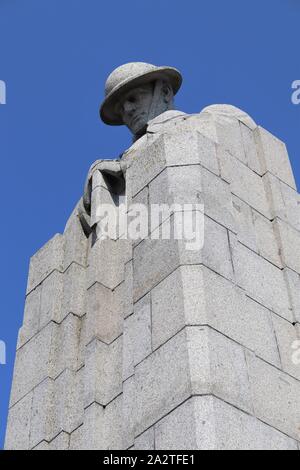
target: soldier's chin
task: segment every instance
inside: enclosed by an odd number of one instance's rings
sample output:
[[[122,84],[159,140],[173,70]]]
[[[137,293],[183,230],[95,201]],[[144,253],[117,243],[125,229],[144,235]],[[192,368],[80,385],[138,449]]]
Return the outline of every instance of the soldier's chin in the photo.
[[[142,118],[141,120],[137,120],[134,126],[132,126],[132,132],[136,135],[144,134],[146,130],[147,124]]]

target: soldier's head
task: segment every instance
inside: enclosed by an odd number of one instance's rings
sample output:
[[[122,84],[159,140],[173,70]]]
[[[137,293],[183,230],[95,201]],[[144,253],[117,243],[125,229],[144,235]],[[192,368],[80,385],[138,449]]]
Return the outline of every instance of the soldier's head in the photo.
[[[114,70],[109,76],[106,82],[105,89],[105,98],[100,110],[101,119],[106,123],[110,125],[126,125],[136,138],[145,132],[148,121],[168,110],[173,109],[174,100],[174,96],[180,88],[182,80],[181,74],[175,68],[169,67],[158,67],[150,64],[139,62],[134,62],[123,65]]]

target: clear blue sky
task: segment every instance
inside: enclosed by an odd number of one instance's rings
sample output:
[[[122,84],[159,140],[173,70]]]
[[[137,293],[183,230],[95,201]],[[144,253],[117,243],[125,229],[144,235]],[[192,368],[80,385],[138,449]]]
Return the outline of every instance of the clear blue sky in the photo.
[[[92,162],[99,158],[115,158],[131,143],[127,129],[106,126],[98,120],[98,105],[102,98],[104,79],[113,68],[125,62],[137,60],[176,66],[184,73],[184,83],[177,100],[177,107],[187,112],[197,112],[207,105],[215,103],[231,103],[247,111],[255,120],[287,143],[298,185],[300,181],[300,107],[291,104],[291,83],[300,78],[299,61],[299,30],[300,0],[252,0],[247,2],[239,0],[109,0],[0,0],[0,79],[7,83],[7,105],[0,106],[1,192],[1,255],[0,338],[7,343],[7,366],[0,366],[0,448],[2,448],[17,335],[22,319],[29,257],[57,232],[61,232],[67,219],[80,196],[87,171]]]

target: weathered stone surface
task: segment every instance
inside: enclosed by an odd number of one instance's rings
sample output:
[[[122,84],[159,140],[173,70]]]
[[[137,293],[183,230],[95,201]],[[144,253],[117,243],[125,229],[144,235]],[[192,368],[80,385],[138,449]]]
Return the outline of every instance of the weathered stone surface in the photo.
[[[253,211],[251,207],[236,196],[232,195],[232,210],[236,228],[237,236],[237,240],[254,251],[258,253],[257,239],[253,219]]]
[[[300,397],[300,382],[254,356],[253,354],[247,353],[247,358],[249,374],[253,398],[253,402],[256,416],[264,422],[293,438],[299,441]],[[276,397],[276,399],[270,399],[270,397]]]
[[[279,219],[276,219],[275,224],[275,228],[278,239],[279,246],[283,264],[288,267],[300,274],[300,232],[295,229]]]
[[[34,389],[31,416],[30,441],[30,449],[35,447],[44,440],[48,442],[52,440],[59,432],[59,426],[55,419],[54,391],[55,384],[52,379],[47,378]]]
[[[62,303],[62,313],[64,318],[70,313],[82,317],[86,312],[85,306],[86,286],[86,268],[81,266],[76,263],[72,263],[66,271],[65,271],[63,280],[64,282],[64,289]]]
[[[41,287],[39,286],[35,289],[27,296],[25,304],[25,308],[23,324],[19,331],[17,350],[21,347],[38,332],[39,328],[40,315],[41,297]]]
[[[137,366],[135,370],[136,390],[136,414],[135,435],[139,435],[147,429],[158,420],[189,397],[191,393],[191,387],[189,369],[188,354],[186,342],[186,335],[184,331],[174,337]]]
[[[282,269],[283,267],[280,255],[280,249],[276,235],[274,224],[264,217],[255,211],[252,211],[258,250],[257,252],[264,258],[274,264],[279,268]]]
[[[271,211],[271,219],[278,217],[293,226],[298,230],[300,230],[300,196],[296,191],[286,184],[283,183],[269,172],[267,172],[263,178],[264,185],[267,193]]]
[[[122,418],[119,425],[123,426],[122,427],[122,449],[128,449],[134,445],[134,435],[135,413],[136,400],[135,387],[135,379],[133,375],[123,382],[122,405]]]
[[[244,350],[241,346],[230,340],[223,335],[207,327],[195,327],[186,328],[186,338],[188,350],[189,362],[188,366],[190,371],[192,393],[196,395],[205,395],[210,394],[219,397],[232,404],[250,413],[253,408]]]
[[[76,263],[80,265],[85,267],[87,263],[87,255],[88,251],[89,241],[83,231],[78,215],[78,208],[82,201],[79,201],[66,225],[65,230],[63,235],[64,241],[64,270],[66,270],[72,263]]]
[[[180,406],[157,424],[155,428],[156,445],[158,449],[173,450],[292,450],[297,450],[297,442],[253,417],[213,397],[193,397]]]
[[[277,346],[271,319],[271,313],[265,308],[246,296],[244,292],[229,281],[203,266],[184,266],[179,268],[153,289],[151,293],[152,299],[152,336],[153,348],[155,349],[172,337],[186,325],[208,325],[248,348],[255,351],[257,355],[279,367],[280,363]]]
[[[297,273],[287,268],[284,269],[284,274],[287,285],[290,301],[293,311],[293,320],[298,321],[296,322],[300,323],[300,277]]]
[[[86,351],[84,378],[85,389],[84,394],[84,406],[86,407],[95,402],[105,406],[122,392],[122,336],[109,345],[107,345],[98,340],[93,341],[87,346]]]
[[[262,176],[265,172],[264,170],[264,166],[259,156],[258,150],[256,146],[255,135],[254,129],[249,128],[248,126],[241,122],[240,121],[240,126],[242,135],[242,139],[246,158],[246,165],[258,174]]]
[[[103,240],[98,240],[93,246],[89,254],[89,267],[87,271],[87,288],[91,287],[95,282],[99,282],[108,288],[113,289],[124,280],[124,269],[121,269],[124,265],[126,254],[124,251],[124,247],[126,243],[126,240],[114,240],[107,239]]]
[[[149,200],[150,204],[166,204],[171,207],[173,203],[182,206],[175,210],[184,210],[184,204],[203,204],[205,213],[217,222],[234,231],[235,230],[231,207],[231,196],[228,184],[209,171],[197,165],[190,165],[186,166],[180,166],[167,168],[152,181],[149,186],[150,196]]]
[[[170,221],[171,227],[177,224],[176,217],[172,216],[170,220],[165,221],[161,226],[154,234],[157,239],[148,239],[141,242],[134,250],[134,301],[136,301],[148,292],[171,273],[180,265],[193,264],[203,264],[229,279],[233,279],[233,272],[229,247],[227,230],[223,227],[207,217],[204,218],[204,232],[205,236],[204,245],[202,250],[187,250],[185,240],[165,239],[161,239],[161,233]]]
[[[244,353],[241,347],[218,333],[203,327],[190,327],[179,333],[136,367],[135,372],[137,396],[136,411],[137,415],[135,435],[141,433],[193,394],[207,394],[212,393],[225,399],[249,411],[252,406]],[[170,377],[169,370],[173,370]]]
[[[117,293],[97,282],[89,288],[87,292],[87,309],[86,326],[87,330],[86,339],[87,344],[95,338],[97,338],[105,343],[109,344],[122,333],[123,317],[123,312],[120,305],[118,304]]]
[[[269,171],[285,183],[292,187],[294,189],[296,189],[295,180],[292,171],[287,151],[285,144],[260,126],[256,130],[257,145],[261,160],[264,164],[264,168],[265,172]]]
[[[49,322],[53,321],[57,323],[61,322],[63,318],[62,307],[64,274],[57,271],[53,271],[43,282],[41,286],[41,306],[39,328],[40,329],[44,328]]]
[[[70,450],[114,450],[122,448],[121,420],[122,410],[122,403],[121,396],[111,403],[104,409],[101,405],[94,403],[85,410],[84,424],[72,433],[70,441]]]
[[[221,169],[221,177],[230,184],[231,192],[266,217],[270,219],[270,209],[266,190],[264,184],[263,179],[248,167],[242,163],[221,147],[218,148],[218,153]]]
[[[154,427],[150,428],[135,439],[134,449],[137,450],[155,450],[154,431]],[[157,447],[158,450],[160,448],[163,449],[163,447]]]
[[[279,349],[283,371],[284,371],[294,377],[300,381],[300,364],[297,360],[295,346],[300,345],[300,325],[294,325],[283,319],[277,316],[274,316],[273,321]]]
[[[249,128],[249,129],[254,130],[257,126],[253,119],[244,111],[234,106],[226,104],[213,104],[215,105],[210,105],[204,108],[201,112],[199,116],[206,114],[211,116],[216,119],[220,119],[224,116],[228,118],[234,119],[238,120]]]
[[[130,156],[127,157],[130,163],[126,176],[130,191],[131,196],[133,197],[141,190],[164,169],[166,160],[165,151],[164,136],[158,135],[150,144],[141,149],[131,151]]]
[[[135,304],[133,315],[126,318],[124,323],[123,354],[123,380],[125,380],[134,373],[134,367],[149,355],[152,350],[151,325],[151,311],[150,294],[148,294]]]
[[[68,450],[69,448],[69,444],[70,438],[69,434],[65,433],[66,432],[61,432],[58,436],[49,443],[49,448],[47,449],[52,451],[59,450]]]
[[[292,321],[293,317],[287,290],[284,278],[283,271],[278,268],[240,244],[231,236],[232,245],[233,259],[236,278],[238,285],[246,291],[251,297],[290,321]]]
[[[66,370],[55,380],[54,386],[55,388],[54,397],[54,406],[55,420],[60,431],[64,431],[70,434],[83,423],[84,414],[83,397],[84,399],[83,392],[84,385],[83,378],[83,369],[77,372]]]
[[[31,258],[29,276],[27,288],[27,293],[28,293],[44,280],[51,272],[55,270],[62,271],[64,266],[64,240],[62,235],[58,234],[52,239],[43,247]]]
[[[12,388],[10,406],[14,404],[32,390],[32,389],[46,378],[52,376],[54,363],[55,353],[53,346],[56,332],[58,327],[53,323],[51,323],[17,351],[14,373],[14,379]]]
[[[66,369],[74,371],[78,370],[78,362],[80,339],[81,320],[71,313],[56,329],[52,344],[53,356],[53,362],[50,377],[56,378],[60,373]]]
[[[229,116],[223,115],[221,118],[216,116],[215,123],[217,132],[218,140],[219,145],[225,150],[245,164],[248,163],[247,162],[242,136],[240,124],[238,120]]]
[[[5,450],[27,450],[29,447],[29,440],[31,421],[31,412],[33,396],[32,392],[27,395],[21,400],[12,407],[9,412],[6,432],[5,445]]]

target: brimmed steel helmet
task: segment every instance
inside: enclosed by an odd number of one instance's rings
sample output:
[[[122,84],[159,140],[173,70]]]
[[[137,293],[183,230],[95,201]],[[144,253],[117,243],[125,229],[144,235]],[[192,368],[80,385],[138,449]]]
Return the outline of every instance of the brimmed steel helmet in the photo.
[[[182,77],[180,73],[176,68],[164,66],[159,67],[151,64],[140,62],[132,62],[120,66],[111,73],[107,79],[105,86],[105,98],[100,108],[100,116],[104,123],[111,125],[122,125],[123,123],[120,118],[120,117],[115,111],[115,106],[120,96],[132,89],[147,83],[160,79],[168,81],[172,87],[174,95],[178,92],[182,82]]]

